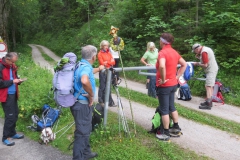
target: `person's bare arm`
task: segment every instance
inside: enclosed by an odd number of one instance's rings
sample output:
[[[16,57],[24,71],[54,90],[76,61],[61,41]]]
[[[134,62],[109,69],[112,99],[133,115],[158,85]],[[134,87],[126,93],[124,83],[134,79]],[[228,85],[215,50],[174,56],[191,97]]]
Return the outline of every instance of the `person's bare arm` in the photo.
[[[140,61],[142,63],[147,66],[150,65],[145,61],[147,60],[142,57]]]
[[[159,68],[161,79],[158,80],[158,83],[161,85],[167,82],[169,79],[166,79],[166,59],[164,58],[160,58],[159,63]]]
[[[85,91],[89,94],[85,95],[88,99],[89,103],[89,106],[92,106],[93,105],[93,101],[94,95],[91,84],[89,80],[89,77],[87,75],[83,75],[81,78],[81,82]]]
[[[177,73],[176,79],[180,79],[178,78],[183,74],[186,69],[187,65],[186,61],[182,58],[180,58],[178,63],[181,65]]]
[[[97,73],[98,72],[99,72],[105,68],[103,67],[105,66],[101,65],[97,68],[93,68],[93,74]]]

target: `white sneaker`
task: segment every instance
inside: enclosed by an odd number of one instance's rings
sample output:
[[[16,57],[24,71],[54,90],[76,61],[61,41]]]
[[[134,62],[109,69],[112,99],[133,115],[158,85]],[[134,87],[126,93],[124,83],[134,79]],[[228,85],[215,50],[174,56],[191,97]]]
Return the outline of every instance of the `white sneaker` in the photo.
[[[156,137],[160,140],[164,141],[168,141],[170,138],[170,136],[163,134],[157,134],[156,132]]]

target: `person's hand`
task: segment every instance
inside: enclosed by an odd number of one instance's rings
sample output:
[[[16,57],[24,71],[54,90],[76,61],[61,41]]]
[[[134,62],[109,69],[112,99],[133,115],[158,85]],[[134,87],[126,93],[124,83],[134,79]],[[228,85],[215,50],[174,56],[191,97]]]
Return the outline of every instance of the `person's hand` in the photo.
[[[146,64],[146,66],[153,66],[150,64]]]
[[[195,57],[195,58],[200,59],[200,54],[196,54]]]
[[[169,79],[167,79],[163,82],[161,78],[159,78],[158,83],[161,85],[167,82]]]
[[[104,65],[101,65],[97,68],[99,68],[99,72],[105,68]]]
[[[17,84],[23,81],[20,80],[22,79],[15,79],[14,78],[13,83]]]
[[[199,62],[194,62],[193,65],[195,66],[199,66]]]
[[[93,97],[94,98],[93,96],[89,96],[89,94],[82,94],[82,96],[84,96],[88,98],[89,106],[90,108],[93,104],[93,99],[94,101]]]

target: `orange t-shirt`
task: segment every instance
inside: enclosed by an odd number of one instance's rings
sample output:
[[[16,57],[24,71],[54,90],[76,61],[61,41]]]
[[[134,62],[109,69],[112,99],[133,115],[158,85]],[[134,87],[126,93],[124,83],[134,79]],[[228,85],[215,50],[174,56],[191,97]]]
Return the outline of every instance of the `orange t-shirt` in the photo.
[[[100,65],[104,65],[106,68],[110,68],[111,66],[115,65],[115,61],[113,57],[112,58],[112,54],[108,51],[110,50],[104,51],[105,50],[100,50],[98,54],[98,58],[99,62]]]
[[[156,65],[156,71],[157,69],[156,78],[156,86],[163,87],[167,87],[174,86],[178,84],[177,79],[176,80],[177,67],[179,60],[181,57],[178,52],[171,47],[171,45],[165,45],[159,52],[158,59]],[[159,69],[159,60],[162,58],[164,58],[166,61],[165,65],[166,69],[166,75],[165,79],[170,79],[167,82],[161,85],[160,85],[158,81],[161,77]]]

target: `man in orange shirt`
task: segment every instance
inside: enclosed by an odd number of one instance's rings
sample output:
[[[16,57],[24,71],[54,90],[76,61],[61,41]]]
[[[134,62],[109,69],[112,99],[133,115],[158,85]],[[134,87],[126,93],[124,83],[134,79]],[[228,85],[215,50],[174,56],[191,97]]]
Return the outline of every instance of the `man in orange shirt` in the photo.
[[[212,105],[213,87],[214,87],[217,74],[218,70],[218,67],[213,50],[212,49],[208,47],[202,46],[199,44],[197,43],[192,46],[192,50],[195,54],[196,52],[196,58],[197,58],[201,61],[199,62],[192,63],[196,66],[199,66],[203,68],[206,74],[206,78],[205,85],[207,100],[204,102],[200,104],[199,109],[206,109],[211,110]]]
[[[103,65],[108,69],[114,65],[115,65],[115,61],[111,54],[109,50],[109,42],[105,40],[103,40],[100,44],[100,50],[98,54],[98,58],[100,66],[101,65]],[[105,94],[106,88],[107,76],[106,72],[99,72],[99,79],[100,83],[98,93],[98,102],[101,103],[105,103]],[[110,90],[109,99],[109,105],[110,107],[114,107],[116,106],[113,100],[111,95],[111,91]]]

